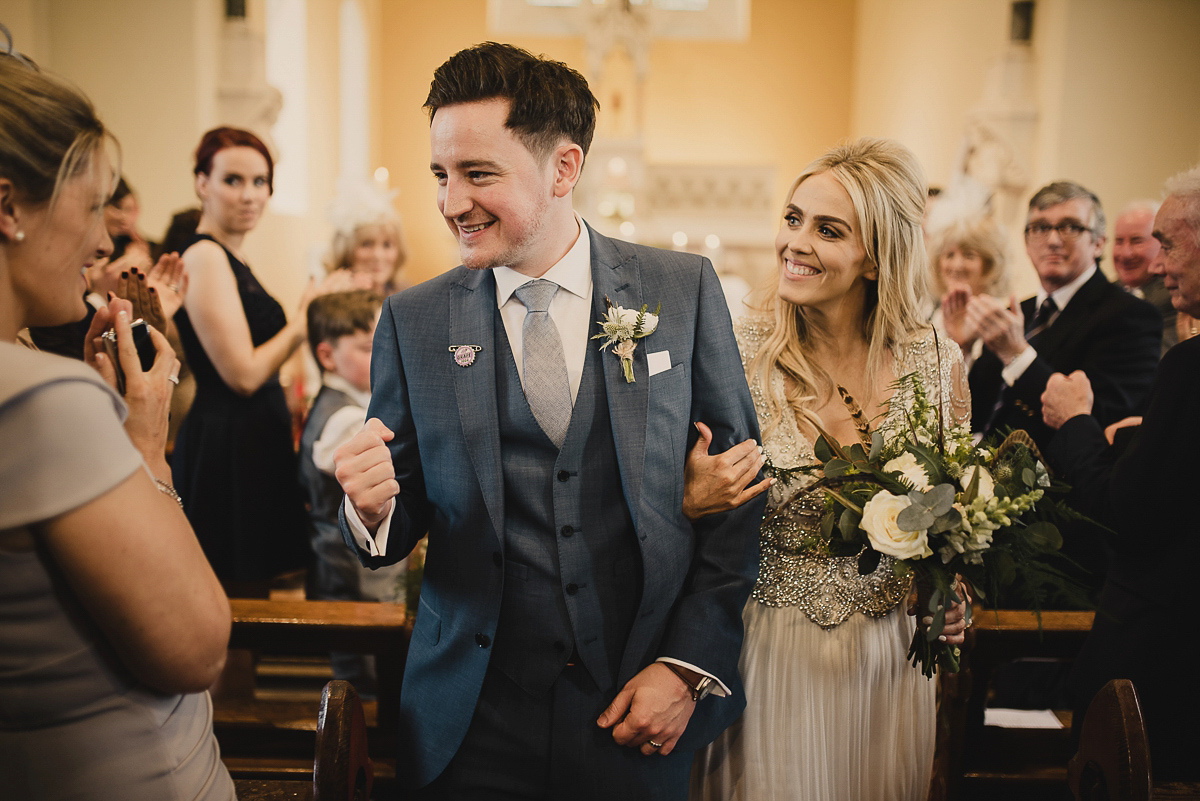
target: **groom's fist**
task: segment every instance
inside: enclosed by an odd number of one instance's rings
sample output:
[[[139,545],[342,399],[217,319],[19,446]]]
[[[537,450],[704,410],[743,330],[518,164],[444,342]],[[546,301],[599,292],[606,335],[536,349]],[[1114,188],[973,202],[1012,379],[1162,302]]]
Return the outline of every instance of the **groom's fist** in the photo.
[[[372,533],[391,510],[392,500],[399,492],[391,455],[386,443],[392,440],[394,434],[377,418],[369,418],[359,432],[334,452],[335,476],[363,523]]]

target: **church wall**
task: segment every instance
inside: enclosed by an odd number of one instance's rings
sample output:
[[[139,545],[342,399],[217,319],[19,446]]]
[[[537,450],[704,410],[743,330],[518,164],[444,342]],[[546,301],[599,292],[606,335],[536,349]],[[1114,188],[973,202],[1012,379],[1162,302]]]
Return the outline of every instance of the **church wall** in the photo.
[[[649,77],[646,83],[644,141],[648,163],[770,165],[776,167],[778,204],[791,180],[808,161],[849,133],[854,25],[853,3],[827,3],[816,0],[754,0],[750,36],[746,42],[657,41],[651,45]],[[381,21],[382,164],[390,170],[393,186],[401,189],[397,204],[405,220],[410,251],[409,275],[414,282],[438,274],[458,263],[457,248],[435,206],[435,184],[428,171],[428,120],[421,108],[434,69],[456,50],[497,36],[486,29],[486,0],[408,0],[404,3],[384,3]],[[507,37],[503,40],[566,62],[586,74],[585,48],[581,38]]]

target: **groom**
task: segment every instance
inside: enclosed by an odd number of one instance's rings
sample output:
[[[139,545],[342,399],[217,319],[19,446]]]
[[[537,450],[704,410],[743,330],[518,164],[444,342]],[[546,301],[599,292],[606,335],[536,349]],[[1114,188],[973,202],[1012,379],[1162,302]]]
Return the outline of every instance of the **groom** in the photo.
[[[592,231],[572,209],[572,196],[594,131],[596,100],[577,71],[508,45],[488,43],[459,52],[436,70],[426,105],[431,115],[431,169],[438,182],[438,207],[459,243],[463,266],[389,299],[378,324],[372,360],[372,399],[366,427],[337,454],[337,475],[347,495],[342,514],[343,534],[367,567],[395,563],[428,531],[428,551],[420,602],[402,686],[398,774],[419,789],[417,798],[684,798],[692,753],[736,719],[745,703],[737,667],[743,633],[741,613],[754,577],[761,498],[693,524],[683,516],[684,462],[697,420],[711,424],[719,451],[759,434],[721,287],[707,259],[614,241]],[[662,309],[653,332],[633,342],[631,382],[618,356],[595,339],[608,300],[625,310]]]

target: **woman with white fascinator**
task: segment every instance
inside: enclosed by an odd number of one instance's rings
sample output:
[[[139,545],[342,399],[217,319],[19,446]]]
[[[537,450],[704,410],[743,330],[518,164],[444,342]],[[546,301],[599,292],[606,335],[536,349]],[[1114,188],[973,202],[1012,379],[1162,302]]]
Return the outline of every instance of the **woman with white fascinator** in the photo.
[[[406,287],[401,274],[407,255],[400,218],[393,208],[394,190],[383,190],[372,182],[342,182],[329,212],[335,231],[324,265],[328,273],[341,269],[349,271],[355,278],[354,284],[357,288],[372,289],[385,297]]]

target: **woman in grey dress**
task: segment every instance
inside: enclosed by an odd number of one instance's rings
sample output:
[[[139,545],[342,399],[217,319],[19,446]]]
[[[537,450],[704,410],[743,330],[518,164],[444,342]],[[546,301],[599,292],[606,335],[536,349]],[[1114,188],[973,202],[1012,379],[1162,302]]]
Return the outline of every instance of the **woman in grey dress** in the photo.
[[[90,365],[19,347],[16,336],[23,327],[60,325],[83,317],[83,269],[112,250],[101,212],[113,185],[113,167],[106,152],[111,140],[85,97],[12,53],[0,50],[0,796],[17,799],[232,799],[235,794],[214,740],[207,688],[222,669],[230,628],[230,607],[177,502],[164,456],[168,404],[179,364],[162,334],[150,332],[158,354],[150,370],[141,371],[131,333],[131,303],[117,299],[97,313],[87,341]],[[125,380],[124,400],[116,393],[113,361],[96,352],[94,337],[114,323]]]

